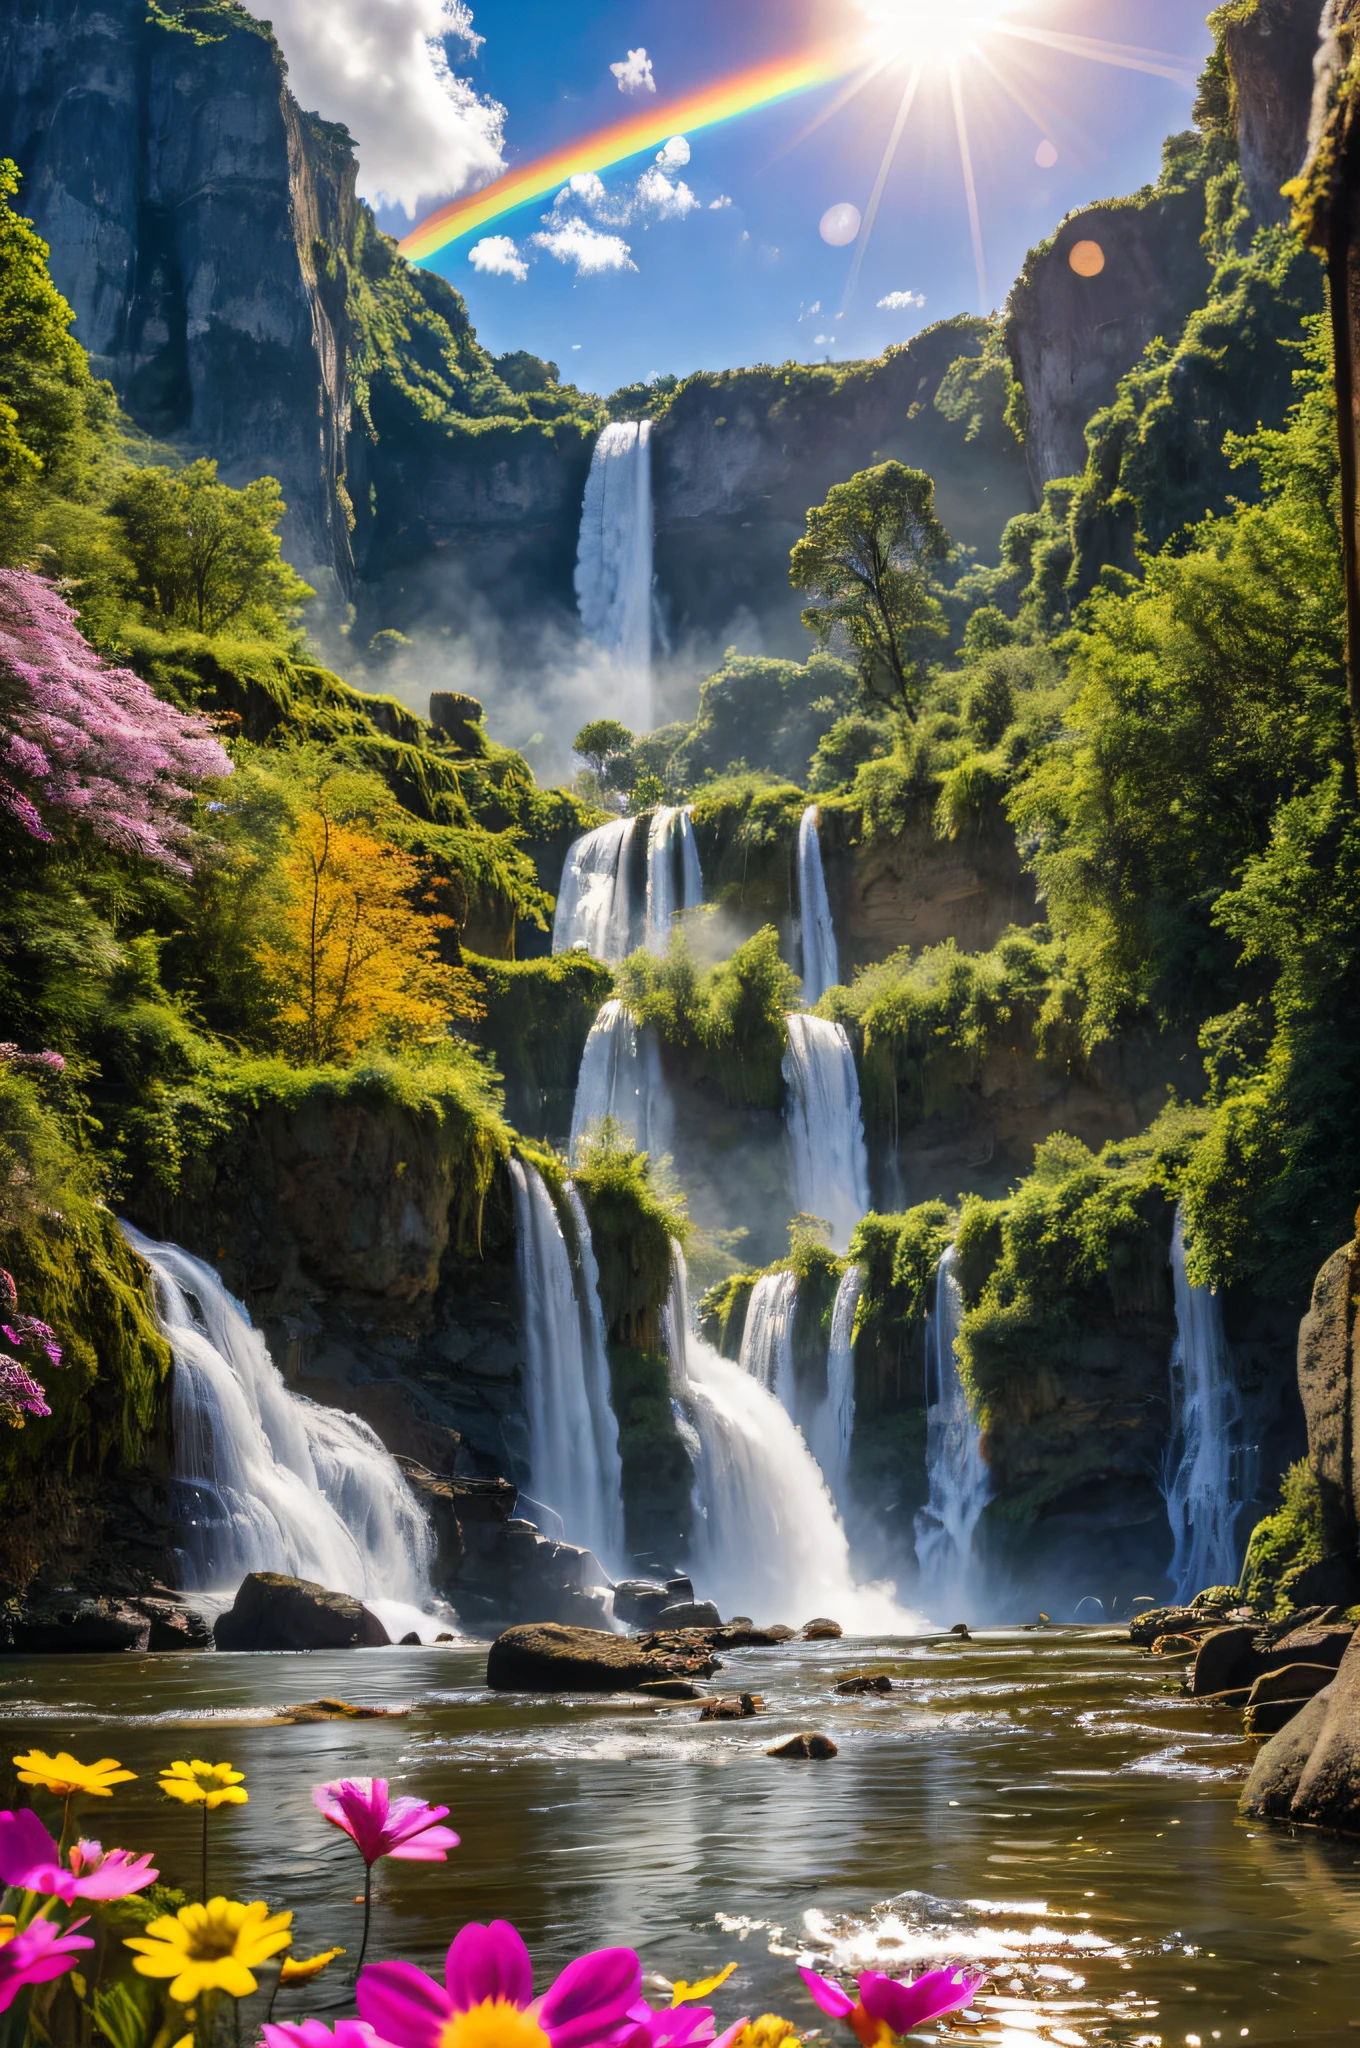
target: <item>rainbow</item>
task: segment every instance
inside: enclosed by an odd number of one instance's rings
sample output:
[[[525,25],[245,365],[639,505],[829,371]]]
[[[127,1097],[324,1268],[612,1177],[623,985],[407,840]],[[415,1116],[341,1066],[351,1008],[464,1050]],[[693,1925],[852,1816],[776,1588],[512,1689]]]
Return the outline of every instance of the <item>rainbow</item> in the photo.
[[[843,45],[773,60],[673,99],[652,101],[647,107],[511,170],[476,193],[446,205],[425,218],[399,243],[402,254],[419,263],[508,213],[554,193],[573,175],[606,170],[677,135],[711,127],[834,81],[856,68],[860,59]]]

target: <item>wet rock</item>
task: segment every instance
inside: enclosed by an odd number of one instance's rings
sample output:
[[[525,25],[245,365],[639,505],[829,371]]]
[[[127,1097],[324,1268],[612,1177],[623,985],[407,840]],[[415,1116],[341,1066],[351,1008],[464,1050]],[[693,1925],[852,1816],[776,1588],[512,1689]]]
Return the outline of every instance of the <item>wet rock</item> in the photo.
[[[1328,1689],[1316,1696],[1327,1700],[1327,1713],[1304,1768],[1289,1813],[1293,1820],[1347,1832],[1360,1830],[1360,1643],[1352,1643]]]
[[[960,1623],[953,1626],[949,1632],[954,1637],[967,1641],[971,1640],[971,1632],[966,1624]]]
[[[657,1618],[655,1627],[660,1630],[686,1629],[691,1628],[711,1629],[721,1627],[721,1618],[718,1608],[714,1603],[689,1600],[674,1603],[665,1607]]]
[[[1249,1737],[1273,1736],[1288,1726],[1309,1702],[1303,1698],[1264,1700],[1246,1708],[1243,1718],[1243,1733]]]
[[[1320,1693],[1307,1703],[1282,1731],[1269,1740],[1256,1759],[1239,1803],[1243,1811],[1258,1818],[1287,1819],[1306,1765],[1328,1716],[1329,1700],[1326,1693]]]
[[[400,1647],[421,1646],[422,1639],[417,1632],[411,1631],[400,1639]]]
[[[1259,1672],[1260,1656],[1256,1648],[1256,1632],[1251,1625],[1239,1624],[1212,1630],[1200,1643],[1193,1668],[1190,1690],[1197,1697],[1221,1692],[1238,1683],[1250,1683]]]
[[[308,1650],[387,1646],[391,1640],[382,1623],[357,1598],[295,1577],[272,1573],[251,1573],[242,1581],[231,1609],[219,1615],[213,1629],[217,1648],[224,1651]]]
[[[109,1599],[58,1595],[49,1602],[29,1605],[7,1625],[4,1648],[25,1654],[81,1654],[115,1652],[145,1652],[149,1646],[152,1624],[149,1617],[132,1606]]]
[[[1339,1628],[1310,1628],[1294,1629],[1275,1643],[1269,1654],[1272,1658],[1292,1662],[1327,1665],[1334,1671],[1338,1669],[1355,1633],[1345,1625]]]
[[[747,1693],[737,1696],[729,1696],[708,1700],[703,1703],[699,1716],[700,1721],[737,1720],[753,1717],[763,1710],[763,1702],[758,1704],[758,1696]]]
[[[757,1628],[748,1622],[736,1621],[709,1632],[709,1640],[713,1648],[773,1647],[793,1637],[793,1631],[779,1626],[768,1629]]]
[[[665,1589],[672,1604],[693,1602],[695,1598],[695,1590],[691,1579],[684,1575],[677,1575],[665,1581]]]
[[[454,1643],[459,1639],[451,1633],[447,1632],[440,1632],[434,1639],[436,1644],[441,1644]]]
[[[794,1640],[797,1634],[796,1630],[785,1624],[776,1623],[768,1625],[762,1632],[772,1643],[781,1643]]]
[[[695,1646],[689,1655],[677,1649],[648,1649],[636,1641],[599,1630],[551,1624],[516,1626],[504,1632],[489,1648],[486,1684],[493,1689],[533,1691],[632,1691],[653,1680],[707,1676],[717,1667],[706,1646]]]
[[[473,1494],[474,1514],[465,1511],[462,1492],[465,1482],[453,1482],[463,1535],[464,1553],[455,1582],[447,1589],[463,1621],[498,1629],[507,1624],[553,1623],[599,1630],[606,1622],[607,1575],[589,1550],[543,1537],[532,1523],[506,1514],[506,1495],[513,1502],[515,1491],[504,1482],[481,1482],[497,1490]]]
[[[1312,1697],[1331,1683],[1336,1676],[1336,1666],[1302,1663],[1292,1663],[1263,1674],[1254,1681],[1250,1689],[1247,1705],[1252,1708],[1262,1704],[1283,1701],[1302,1702]]]
[[[394,1459],[429,1519],[435,1541],[435,1553],[431,1565],[431,1580],[438,1591],[447,1592],[457,1580],[464,1556],[464,1541],[454,1484],[413,1458],[398,1455]]]
[[[703,1696],[700,1687],[691,1681],[676,1679],[648,1680],[638,1686],[637,1690],[655,1699],[675,1701],[699,1701]]]
[[[833,1758],[838,1755],[838,1746],[827,1735],[809,1731],[797,1734],[766,1752],[771,1757],[798,1760],[823,1760]]]
[[[852,1676],[839,1682],[835,1688],[837,1694],[843,1696],[854,1696],[870,1694],[890,1694],[894,1688],[891,1678],[885,1674],[864,1674]]]
[[[150,1626],[147,1648],[153,1653],[207,1651],[214,1647],[212,1629],[205,1617],[171,1598],[140,1597],[130,1604],[139,1612],[147,1616]]]
[[[802,1632],[803,1639],[808,1641],[841,1639],[843,1633],[842,1626],[832,1619],[824,1617],[818,1617],[807,1623]]]
[[[1201,1638],[1180,1634],[1169,1634],[1158,1637],[1151,1645],[1151,1655],[1156,1656],[1181,1655],[1196,1651]]]
[[[335,1698],[327,1697],[281,1709],[280,1720],[289,1724],[304,1725],[347,1720],[365,1720],[406,1717],[410,1710],[405,1707],[396,1708],[361,1706]]]
[[[1196,1617],[1191,1609],[1184,1607],[1161,1607],[1142,1613],[1132,1622],[1129,1632],[1130,1644],[1149,1649],[1160,1636],[1193,1631],[1196,1621],[1203,1621],[1203,1632],[1213,1625],[1202,1617]]]
[[[656,1626],[664,1609],[673,1604],[672,1597],[665,1586],[652,1580],[620,1581],[614,1588],[614,1617],[626,1626],[641,1629],[649,1629]]]

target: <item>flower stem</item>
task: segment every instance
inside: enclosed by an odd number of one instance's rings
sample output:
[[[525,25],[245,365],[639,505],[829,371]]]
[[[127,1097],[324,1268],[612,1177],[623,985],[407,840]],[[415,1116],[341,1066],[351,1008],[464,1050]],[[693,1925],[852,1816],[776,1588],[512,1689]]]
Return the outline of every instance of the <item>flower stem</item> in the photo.
[[[205,1799],[202,1808],[201,1858],[201,1899],[206,1907],[208,1899],[208,1807]]]
[[[356,1968],[356,1983],[363,1966],[370,1930],[372,1875],[372,1865],[366,1863],[364,1905],[364,1920],[360,1952]]]

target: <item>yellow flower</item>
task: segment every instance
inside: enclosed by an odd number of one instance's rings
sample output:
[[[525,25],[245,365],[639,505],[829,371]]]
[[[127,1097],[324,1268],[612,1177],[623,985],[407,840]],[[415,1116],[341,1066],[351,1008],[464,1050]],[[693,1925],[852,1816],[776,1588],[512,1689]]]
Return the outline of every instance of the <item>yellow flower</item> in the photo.
[[[0,1948],[15,1938],[17,1931],[17,1923],[14,1915],[0,1915]]]
[[[337,1947],[307,1958],[286,1958],[282,1965],[280,1982],[285,1985],[308,1980],[316,1976],[336,1958],[347,1953],[343,1947]]]
[[[204,1904],[185,1905],[175,1916],[162,1916],[149,1924],[144,1937],[128,1938],[124,1945],[139,1952],[133,1969],[144,1976],[170,1979],[170,1997],[186,2005],[203,1992],[220,1989],[236,1999],[252,1994],[258,1985],[251,1971],[290,1944],[291,1911],[271,1916],[264,1901],[246,1905],[217,1897]]]
[[[733,1961],[716,1974],[693,1984],[678,1979],[672,1986],[672,2009],[687,2003],[700,2001],[719,1988],[731,1977],[737,1966]]]
[[[249,1795],[244,1789],[244,1775],[227,1763],[211,1764],[201,1760],[173,1762],[158,1779],[160,1788],[165,1794],[186,1804],[202,1804],[212,1811],[224,1804],[246,1803]]]
[[[746,2026],[736,2038],[733,2048],[798,2048],[802,2038],[790,2021],[768,2013]]]
[[[134,1779],[137,1774],[123,1769],[116,1760],[106,1758],[92,1765],[84,1765],[66,1751],[51,1757],[35,1749],[12,1759],[17,1768],[20,1783],[42,1787],[58,1797],[69,1797],[77,1793],[109,1797],[114,1784]]]

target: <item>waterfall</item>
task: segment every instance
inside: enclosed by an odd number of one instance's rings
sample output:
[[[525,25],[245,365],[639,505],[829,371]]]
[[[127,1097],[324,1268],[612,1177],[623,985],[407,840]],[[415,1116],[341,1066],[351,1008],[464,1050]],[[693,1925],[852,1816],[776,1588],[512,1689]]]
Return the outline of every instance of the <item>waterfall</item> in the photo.
[[[828,1350],[826,1398],[811,1421],[810,1440],[834,1498],[843,1505],[848,1491],[850,1453],[855,1423],[854,1325],[865,1276],[862,1268],[852,1264],[842,1276],[834,1304]]]
[[[749,1299],[740,1352],[739,1367],[777,1398],[790,1415],[794,1414],[795,1402],[793,1367],[793,1328],[798,1288],[798,1275],[790,1270],[761,1275]]]
[[[698,907],[703,902],[703,885],[691,820],[692,806],[661,809],[652,814],[648,833],[645,944],[653,953],[665,954],[670,944],[672,921],[676,912]]]
[[[249,1571],[281,1571],[363,1599],[406,1632],[433,1603],[429,1575],[434,1543],[426,1519],[403,1475],[372,1429],[356,1416],[310,1402],[288,1390],[259,1331],[210,1266],[174,1245],[155,1243],[124,1223],[124,1236],[154,1272],[158,1321],[174,1357],[172,1413],[176,1491],[188,1510],[182,1559],[188,1589],[230,1594]]]
[[[704,903],[704,886],[696,839],[693,828],[693,805],[687,805],[681,810],[678,828],[681,857],[682,895],[681,908],[685,910],[697,908]]]
[[[684,1262],[677,1252],[671,1303],[667,1316],[673,1385],[695,1457],[697,1518],[691,1570],[700,1596],[714,1599],[725,1614],[744,1613],[763,1621],[804,1622],[816,1615],[830,1615],[852,1633],[908,1633],[920,1627],[920,1618],[900,1609],[886,1585],[856,1583],[851,1569],[848,1540],[821,1473],[796,1426],[779,1401],[751,1375],[724,1358],[689,1327]]]
[[[958,1368],[955,1347],[963,1304],[955,1273],[955,1249],[951,1244],[941,1258],[936,1277],[934,1308],[927,1318],[925,1337],[926,1360],[928,1505],[916,1517],[915,1529],[922,1595],[936,1618],[943,1622],[946,1608],[977,1597],[974,1539],[979,1519],[990,1497],[990,1475],[982,1455],[980,1435]]]
[[[798,841],[799,908],[802,963],[803,1001],[811,1009],[830,988],[840,984],[838,948],[825,883],[820,842],[817,805],[809,805],[801,816]]]
[[[1236,1453],[1242,1413],[1217,1293],[1189,1282],[1186,1270],[1183,1219],[1178,1208],[1171,1252],[1177,1332],[1170,1363],[1172,1425],[1167,1457],[1164,1490],[1174,1547],[1169,1571],[1177,1600],[1186,1601],[1209,1586],[1237,1584],[1240,1563],[1234,1531],[1240,1504]]]
[[[654,539],[651,474],[651,421],[614,423],[605,427],[597,440],[584,493],[575,579],[579,613],[584,631],[607,656],[628,694],[617,708],[634,731],[645,732],[652,728],[651,677],[653,553]]]
[[[672,1105],[662,1070],[659,1046],[654,1032],[637,1024],[619,999],[609,999],[598,1012],[583,1053],[574,1103],[569,1151],[573,1164],[578,1160],[582,1141],[608,1117],[616,1121],[637,1149],[649,1152],[655,1160],[670,1152],[673,1127]]]
[[[632,949],[635,918],[631,887],[631,851],[639,820],[631,818],[612,821],[573,841],[566,856],[554,920],[552,944],[554,955],[581,947],[599,959],[612,962],[623,960]]]
[[[791,1143],[795,1207],[830,1224],[833,1249],[845,1253],[855,1227],[869,1210],[868,1167],[858,1081],[851,1046],[842,1025],[796,1012],[787,1017],[788,1044],[782,1068],[786,1089],[786,1123]]]
[[[560,1514],[568,1542],[590,1549],[607,1569],[621,1565],[623,1552],[621,1471],[596,1267],[585,1213],[573,1191],[567,1195],[578,1234],[578,1273],[549,1190],[537,1170],[513,1158],[510,1163],[516,1211],[516,1265],[524,1316],[527,1355],[526,1394],[530,1442],[528,1492]]]

